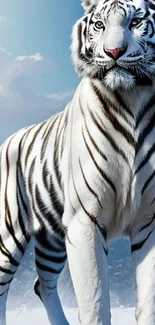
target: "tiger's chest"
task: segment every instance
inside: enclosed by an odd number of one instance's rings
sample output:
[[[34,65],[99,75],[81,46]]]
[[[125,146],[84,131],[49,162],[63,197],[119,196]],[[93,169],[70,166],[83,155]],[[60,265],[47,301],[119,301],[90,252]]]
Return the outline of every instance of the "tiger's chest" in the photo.
[[[84,93],[86,105],[80,109],[77,104],[76,111],[73,106],[72,117],[72,126],[69,133],[69,150],[67,155],[69,160],[69,176],[70,174],[69,188],[66,192],[70,197],[70,201],[75,211],[81,210],[98,218],[100,222],[113,232],[112,227],[119,233],[127,233],[127,229],[132,229],[135,222],[138,226],[137,217],[141,224],[147,222],[146,218],[154,213],[155,181],[155,127],[154,122],[155,118],[154,95],[154,91],[146,90],[139,93],[137,89],[136,91],[124,95],[121,93],[123,100],[128,108],[123,108],[123,104],[117,103],[112,93],[110,99],[104,106],[105,101],[103,96],[103,104],[96,96],[92,96],[90,91],[90,99]]]
[[[108,176],[111,183],[107,184],[107,179],[104,179],[102,186],[103,186],[103,204],[104,210],[102,214],[103,220],[107,214],[106,221],[107,219],[107,227],[111,227],[111,223],[114,225],[115,231],[118,230],[118,233],[125,233],[127,234],[135,232],[148,222],[148,219],[152,217],[155,212],[155,127],[149,120],[142,128],[137,128],[136,132],[133,131],[134,137],[133,135],[134,142],[132,145],[126,141],[126,145],[122,146],[122,135],[117,136],[117,150],[104,146],[105,150],[105,154],[108,158],[106,164],[102,165],[106,176]],[[136,223],[137,230],[134,228]]]

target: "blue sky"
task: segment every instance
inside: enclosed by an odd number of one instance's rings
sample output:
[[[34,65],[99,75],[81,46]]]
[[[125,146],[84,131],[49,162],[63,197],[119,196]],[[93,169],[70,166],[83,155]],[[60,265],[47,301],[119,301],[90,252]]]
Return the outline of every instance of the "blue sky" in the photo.
[[[76,75],[70,57],[70,38],[72,27],[76,20],[82,16],[83,12],[80,1],[67,0],[63,1],[53,0],[0,0],[0,97],[0,143],[9,134],[20,127],[28,124],[35,123],[51,115],[56,111],[62,109],[73,93],[80,79]]]

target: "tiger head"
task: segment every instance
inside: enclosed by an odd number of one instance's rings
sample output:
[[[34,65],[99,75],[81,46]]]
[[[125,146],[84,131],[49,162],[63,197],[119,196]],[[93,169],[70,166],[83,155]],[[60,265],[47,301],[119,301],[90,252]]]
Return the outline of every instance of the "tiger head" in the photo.
[[[85,10],[85,14],[75,25],[73,29],[72,40],[72,56],[77,72],[82,75],[100,79],[108,87],[112,89],[121,88],[129,89],[143,83],[145,85],[151,83],[155,74],[155,4],[154,0],[83,0],[83,6]]]

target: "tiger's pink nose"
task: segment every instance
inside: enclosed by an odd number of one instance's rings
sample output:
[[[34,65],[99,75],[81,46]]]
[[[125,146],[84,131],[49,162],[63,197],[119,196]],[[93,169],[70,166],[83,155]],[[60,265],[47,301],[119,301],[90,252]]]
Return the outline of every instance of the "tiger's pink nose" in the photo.
[[[106,54],[116,60],[117,59],[123,55],[125,51],[125,48],[122,48],[108,49],[107,48],[104,50]]]

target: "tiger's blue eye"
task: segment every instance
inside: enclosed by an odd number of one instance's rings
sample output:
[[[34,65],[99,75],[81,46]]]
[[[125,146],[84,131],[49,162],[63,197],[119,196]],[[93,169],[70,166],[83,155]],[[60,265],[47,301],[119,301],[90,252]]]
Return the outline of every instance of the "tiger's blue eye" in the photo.
[[[130,26],[130,28],[133,28],[139,25],[139,23],[143,20],[140,18],[135,18],[131,21]]]
[[[94,22],[96,23],[94,24],[97,29],[100,29],[104,27],[103,22],[101,21],[96,21],[98,22]]]

